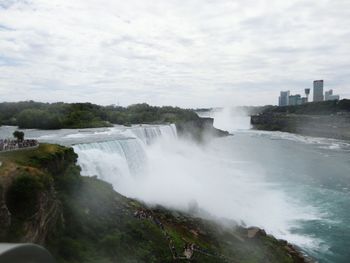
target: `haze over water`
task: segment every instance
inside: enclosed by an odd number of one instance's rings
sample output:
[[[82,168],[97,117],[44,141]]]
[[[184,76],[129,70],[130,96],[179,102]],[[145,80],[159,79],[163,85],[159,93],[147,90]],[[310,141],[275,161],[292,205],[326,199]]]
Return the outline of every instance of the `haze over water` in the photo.
[[[172,125],[154,126],[145,125],[128,128],[118,126],[111,128],[50,131],[27,130],[25,135],[44,141],[72,145],[79,156],[79,160],[84,175],[91,176],[95,175],[113,184],[114,188],[124,195],[140,199],[150,204],[159,204],[174,208],[195,212],[199,215],[213,218],[217,220],[230,219],[247,226],[258,226],[264,228],[267,232],[297,245],[321,262],[348,263],[350,242],[350,218],[349,214],[350,194],[349,176],[350,172],[349,155],[350,145],[344,141],[307,137],[278,132],[265,132],[249,130],[249,118],[229,110],[207,113],[215,118],[214,126],[232,131],[235,135],[212,140],[203,145],[199,145],[191,141],[177,138],[176,129]],[[14,128],[0,127],[1,136],[10,135]]]
[[[349,157],[350,147],[349,142],[331,139],[307,137],[289,133],[258,131],[249,130],[249,117],[245,121],[241,114],[231,110],[225,109],[218,113],[210,113],[215,119],[214,125],[220,128],[224,128],[234,131],[235,136],[219,140],[223,148],[230,148],[230,157],[236,160],[247,161],[254,167],[259,167],[257,173],[262,175],[266,183],[271,183],[285,195],[289,207],[295,206],[301,208],[302,213],[300,217],[293,218],[294,214],[289,222],[289,233],[297,236],[295,243],[300,245],[303,249],[321,262],[349,262],[350,254],[350,216],[349,212],[350,206],[350,161]],[[271,208],[266,207],[265,212],[269,214]],[[277,213],[284,213],[283,208]],[[289,242],[294,239],[286,237]]]

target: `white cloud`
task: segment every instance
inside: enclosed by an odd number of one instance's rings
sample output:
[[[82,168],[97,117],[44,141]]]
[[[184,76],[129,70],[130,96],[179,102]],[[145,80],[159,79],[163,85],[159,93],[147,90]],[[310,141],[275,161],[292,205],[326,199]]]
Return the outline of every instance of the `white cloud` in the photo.
[[[350,40],[350,3],[346,0],[295,0],[291,1],[245,0],[238,1],[224,0],[193,0],[189,1],[175,0],[164,1],[160,0],[149,1],[131,0],[126,1],[112,0],[1,0],[0,5],[0,100],[87,101],[103,104],[120,102],[124,105],[143,101],[160,105],[168,104],[189,107],[234,104],[261,104],[276,103],[279,90],[289,89],[293,92],[302,92],[304,88],[311,86],[313,79],[325,79],[327,88],[332,88],[343,97],[350,97],[350,51],[348,47]]]

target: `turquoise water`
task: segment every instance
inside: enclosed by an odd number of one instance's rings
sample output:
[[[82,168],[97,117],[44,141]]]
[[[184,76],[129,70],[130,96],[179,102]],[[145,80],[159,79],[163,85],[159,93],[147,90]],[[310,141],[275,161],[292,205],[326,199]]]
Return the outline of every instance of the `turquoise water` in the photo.
[[[350,263],[350,146],[347,142],[328,139],[306,137],[284,133],[277,132],[237,131],[234,136],[221,140],[222,147],[230,146],[232,150],[231,154],[237,160],[250,161],[252,165],[260,166],[266,180],[272,183],[289,197],[291,202],[296,203],[300,206],[309,207],[311,218],[297,220],[290,230],[293,233],[309,238],[313,241],[301,249],[321,262]]]
[[[348,263],[350,258],[350,144],[344,141],[300,136],[286,133],[253,131],[243,128],[247,125],[242,118],[242,130],[234,130],[234,136],[217,139],[202,147],[174,137],[170,130],[158,131],[159,127],[149,127],[159,133],[161,138],[168,133],[172,135],[171,140],[165,140],[150,146],[142,144],[142,135],[138,141],[127,139],[138,133],[131,129],[120,127],[101,129],[47,131],[27,130],[26,135],[40,140],[65,144],[82,144],[74,148],[79,154],[80,163],[86,175],[95,175],[115,185],[117,190],[126,195],[139,198],[152,203],[186,207],[189,201],[197,201],[200,207],[219,217],[228,218],[265,228],[267,232],[296,244],[307,253],[322,263]],[[136,161],[145,159],[148,165],[149,175],[144,177],[133,177],[130,164],[139,165]],[[128,145],[121,156],[113,146],[117,139]],[[0,133],[2,137],[10,136],[15,127],[0,127]],[[144,167],[141,160],[138,169]]]

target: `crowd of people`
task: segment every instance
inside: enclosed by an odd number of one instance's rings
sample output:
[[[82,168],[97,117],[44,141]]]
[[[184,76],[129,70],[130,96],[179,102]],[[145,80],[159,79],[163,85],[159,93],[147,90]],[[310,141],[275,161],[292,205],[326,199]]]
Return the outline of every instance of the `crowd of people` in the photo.
[[[177,252],[174,241],[164,227],[164,225],[153,215],[152,211],[147,210],[143,209],[138,209],[134,214],[135,217],[141,219],[145,219],[152,220],[162,231],[168,242],[169,248],[172,254],[174,260],[189,260],[193,259],[194,255],[194,252],[200,253],[207,256],[218,257],[224,258],[222,256],[211,252],[206,249],[200,247],[193,243],[190,243],[185,241],[185,246],[184,244],[182,255]]]
[[[33,140],[31,139],[19,141],[19,140],[4,139],[0,139],[0,152],[3,151],[8,151],[21,149],[26,148],[30,148],[38,146],[39,144],[37,140]]]

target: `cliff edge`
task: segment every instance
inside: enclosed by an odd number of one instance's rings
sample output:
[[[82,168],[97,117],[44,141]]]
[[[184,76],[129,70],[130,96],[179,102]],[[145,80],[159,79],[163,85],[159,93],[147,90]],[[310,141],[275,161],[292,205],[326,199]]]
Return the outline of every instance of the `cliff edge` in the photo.
[[[277,262],[307,262],[303,255],[287,242],[277,240],[258,228],[244,228],[233,224],[225,227],[214,222],[194,217],[188,214],[177,211],[171,211],[161,207],[149,207],[139,201],[127,198],[114,191],[111,185],[93,177],[81,177],[80,168],[76,163],[77,156],[72,149],[56,145],[43,144],[37,149],[0,154],[0,242],[31,242],[43,245],[53,254],[58,262],[176,262],[180,261],[205,262]]]
[[[208,138],[215,137],[222,137],[230,135],[229,132],[218,129],[214,127],[214,119],[212,118],[205,118],[201,117],[197,119],[189,121],[180,122],[176,123],[176,126],[179,136],[186,137],[186,136],[197,141],[204,141]]]

